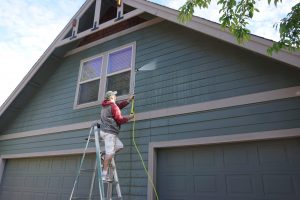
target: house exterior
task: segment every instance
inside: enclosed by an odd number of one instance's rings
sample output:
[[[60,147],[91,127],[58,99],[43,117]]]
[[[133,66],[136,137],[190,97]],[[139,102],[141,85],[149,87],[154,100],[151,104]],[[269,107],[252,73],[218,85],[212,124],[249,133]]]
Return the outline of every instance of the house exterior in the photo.
[[[91,124],[99,118],[100,104],[106,90],[117,90],[120,95],[118,99],[125,99],[129,93],[135,93],[136,124],[135,128],[136,140],[158,192],[160,199],[181,199],[238,200],[242,199],[253,200],[295,200],[300,198],[300,54],[282,51],[271,57],[266,55],[266,48],[271,45],[271,41],[253,35],[250,41],[243,45],[238,45],[229,33],[220,29],[218,24],[196,17],[186,24],[180,24],[177,20],[177,11],[144,0],[122,0],[120,6],[109,0],[87,0],[46,51],[0,109],[0,200],[68,199],[71,191],[82,153]],[[124,199],[136,200],[155,199],[155,195],[132,143],[132,123],[122,126],[120,137],[126,147],[116,158],[118,173]],[[91,176],[85,175],[80,178],[75,194],[83,196],[88,193]],[[95,149],[91,146],[85,167],[93,166]],[[125,114],[130,112],[130,107],[121,111]],[[97,199],[97,187],[92,198]],[[144,69],[136,72],[137,68]]]

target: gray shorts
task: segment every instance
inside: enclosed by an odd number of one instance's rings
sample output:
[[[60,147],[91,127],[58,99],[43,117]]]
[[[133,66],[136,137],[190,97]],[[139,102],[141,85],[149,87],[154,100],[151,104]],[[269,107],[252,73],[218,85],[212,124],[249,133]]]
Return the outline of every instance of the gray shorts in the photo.
[[[104,141],[105,145],[105,149],[106,155],[114,155],[116,151],[117,151],[123,148],[124,146],[123,144],[118,137],[119,136],[109,133],[105,133],[107,132],[100,131],[100,136]]]

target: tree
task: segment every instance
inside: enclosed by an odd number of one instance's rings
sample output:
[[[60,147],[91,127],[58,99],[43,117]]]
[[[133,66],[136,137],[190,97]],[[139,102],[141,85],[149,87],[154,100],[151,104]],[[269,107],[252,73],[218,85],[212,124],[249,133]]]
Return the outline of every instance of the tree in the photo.
[[[256,0],[218,0],[217,4],[223,7],[218,11],[222,14],[219,20],[223,29],[228,28],[231,33],[236,37],[238,43],[242,43],[250,39],[250,30],[246,28],[249,20],[253,18],[254,14],[260,11],[255,7],[256,3]],[[287,15],[285,18],[281,19],[280,23],[275,24],[272,26],[279,31],[280,35],[280,40],[276,42],[273,42],[273,45],[267,49],[267,53],[271,56],[273,52],[277,52],[282,49],[286,49],[290,51],[296,51],[300,50],[300,3],[297,3]],[[179,9],[180,12],[178,18],[180,21],[184,23],[188,21],[192,18],[194,12],[194,8],[199,7],[200,9],[207,8],[211,2],[211,0],[189,0],[181,7]],[[276,7],[278,2],[282,2],[282,0],[273,0]],[[269,5],[272,1],[272,0],[268,0]]]

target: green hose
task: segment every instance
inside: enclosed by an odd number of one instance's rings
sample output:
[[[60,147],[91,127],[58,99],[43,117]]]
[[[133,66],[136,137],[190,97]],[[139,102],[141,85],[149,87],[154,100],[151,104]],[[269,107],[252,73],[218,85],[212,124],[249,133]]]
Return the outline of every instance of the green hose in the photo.
[[[135,125],[136,119],[135,121],[135,117],[134,115],[132,126],[132,140],[136,150],[142,163],[144,170],[147,175],[148,179],[151,184],[152,187],[154,191],[156,196],[156,200],[159,200],[158,194],[152,179],[145,165],[144,161],[137,145],[135,139]],[[134,109],[134,97],[132,100],[131,110],[131,114],[135,114]]]

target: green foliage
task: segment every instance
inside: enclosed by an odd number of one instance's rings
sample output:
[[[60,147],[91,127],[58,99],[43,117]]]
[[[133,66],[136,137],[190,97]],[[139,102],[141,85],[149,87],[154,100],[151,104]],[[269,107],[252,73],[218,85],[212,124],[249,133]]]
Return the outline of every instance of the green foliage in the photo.
[[[281,49],[286,49],[290,51],[293,51],[300,50],[300,3],[299,3],[292,7],[292,11],[284,18],[283,18],[279,24],[275,24],[274,26],[277,30],[279,29],[280,36],[280,40],[278,42],[274,42],[272,46],[267,51],[270,56],[273,52],[277,52]]]
[[[260,11],[255,7],[256,3],[256,0],[218,0],[217,4],[222,6],[219,11],[222,15],[219,19],[222,28],[227,28],[236,38],[238,43],[242,43],[250,39],[250,31],[246,27],[248,24],[250,19],[252,19],[255,13]],[[272,47],[270,47],[267,51],[270,56],[273,52],[277,52],[281,49],[287,49],[291,51],[299,50],[300,36],[300,2],[293,7],[291,12],[285,18],[281,20],[280,24],[275,24],[274,27],[279,30],[280,35],[280,39],[278,42],[274,42]],[[187,0],[187,2],[179,9],[180,11],[178,18],[180,22],[185,23],[192,19],[195,7],[204,8],[208,8],[212,0]],[[268,0],[269,4],[273,2],[276,7],[278,2],[282,2],[282,0]]]
[[[192,16],[193,16],[194,10],[195,7],[204,8],[208,8],[208,7],[211,2],[211,0],[189,0],[180,8],[180,12],[178,18],[180,22],[184,23],[191,20]]]

